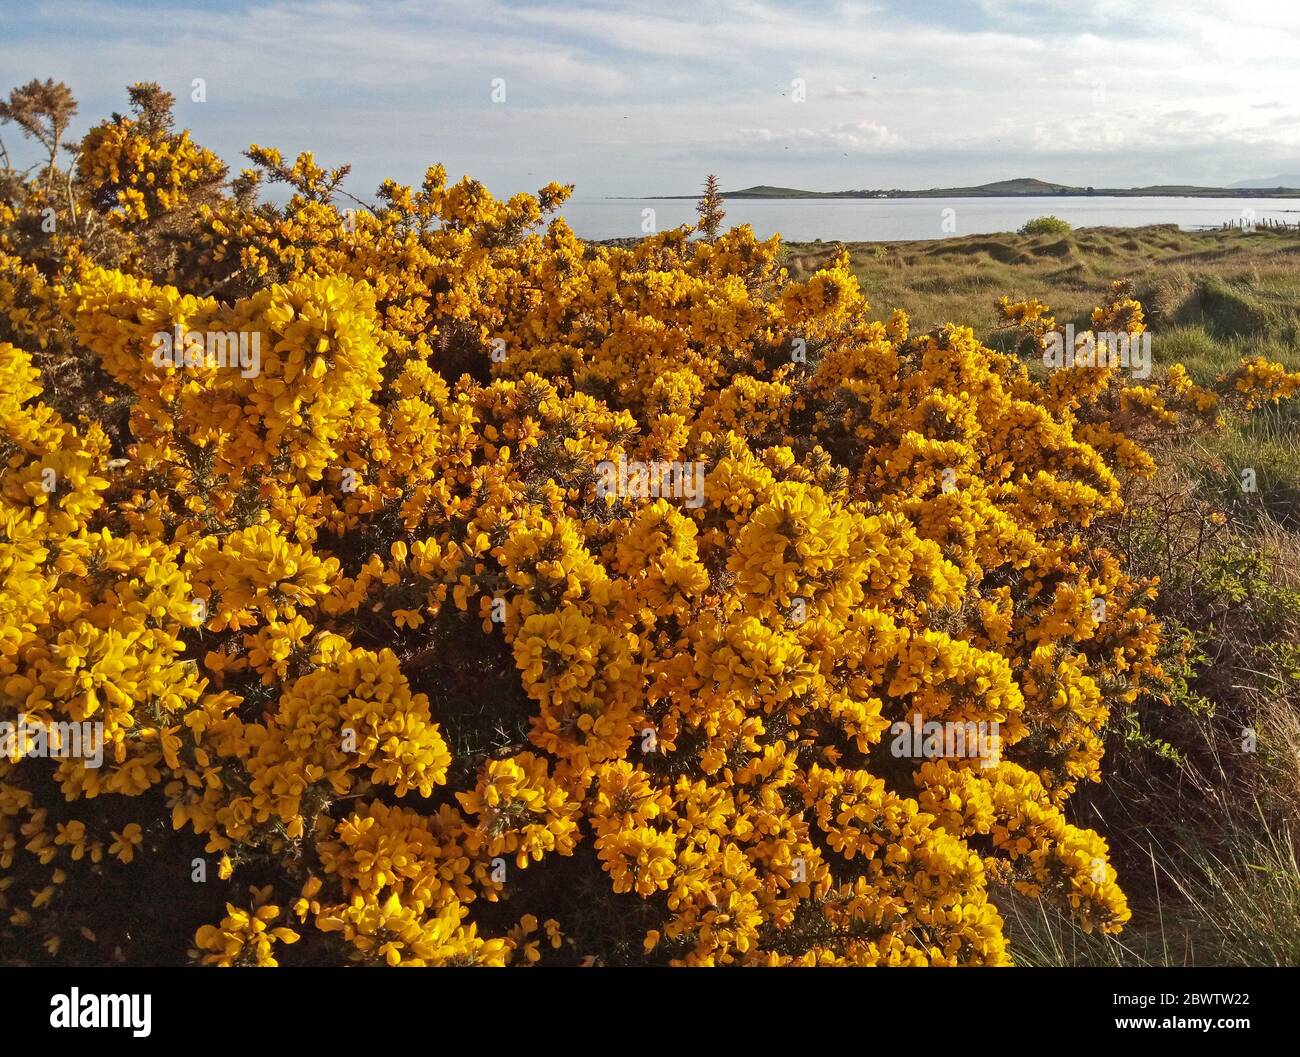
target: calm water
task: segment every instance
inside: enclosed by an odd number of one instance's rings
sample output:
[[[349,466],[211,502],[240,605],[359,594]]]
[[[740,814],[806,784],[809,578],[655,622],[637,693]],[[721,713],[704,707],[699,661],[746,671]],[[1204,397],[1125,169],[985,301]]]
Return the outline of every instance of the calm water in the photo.
[[[1066,220],[1076,227],[1175,224],[1184,229],[1195,230],[1220,227],[1224,222],[1241,220],[1244,210],[1253,210],[1256,221],[1271,219],[1296,224],[1300,219],[1300,199],[1040,197],[1029,198],[728,200],[725,204],[727,225],[750,223],[761,238],[780,233],[788,241],[867,241],[928,239],[959,235],[1014,231],[1031,218],[1051,214]],[[606,200],[571,200],[561,211],[578,236],[595,240],[642,235],[643,209],[653,209],[658,231],[695,220],[693,200],[638,199]],[[944,225],[945,209],[954,210],[947,231]]]

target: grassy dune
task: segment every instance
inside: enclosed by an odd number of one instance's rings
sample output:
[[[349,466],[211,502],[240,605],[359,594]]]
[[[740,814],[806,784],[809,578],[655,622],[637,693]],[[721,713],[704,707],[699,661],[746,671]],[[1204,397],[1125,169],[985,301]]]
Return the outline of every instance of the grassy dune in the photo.
[[[796,279],[815,270],[842,245],[849,250],[855,271],[877,312],[904,306],[920,329],[958,320],[987,334],[995,323],[994,301],[1005,293],[1013,299],[1035,295],[1052,306],[1060,323],[1073,322],[1082,329],[1112,278],[1129,276],[1170,361],[1181,360],[1196,375],[1213,377],[1241,349],[1267,353],[1295,368],[1300,315],[1300,232],[1184,232],[1169,224],[1139,228],[1088,228],[1065,235],[1024,236],[1013,233],[963,236],[940,240],[829,244],[790,243],[787,267]]]
[[[1284,404],[1229,420],[1220,434],[1183,437],[1157,451],[1158,475],[1131,487],[1128,514],[1108,528],[1137,571],[1161,578],[1161,594],[1153,606],[1169,631],[1166,666],[1176,677],[1168,701],[1139,706],[1113,724],[1105,780],[1071,802],[1077,820],[1106,834],[1135,917],[1119,938],[1091,936],[1037,902],[1005,894],[1016,957],[1023,964],[1300,964],[1300,460],[1300,413]],[[1253,353],[1300,369],[1300,233],[1182,232],[1170,225],[1135,229],[1085,228],[1063,236],[979,235],[936,241],[844,244],[876,314],[903,306],[921,329],[961,320],[994,347],[1011,348],[1010,336],[995,329],[997,297],[1038,298],[1053,307],[1058,323],[1084,328],[1112,278],[1128,277],[1147,312],[1156,375],[1179,361],[1205,383]],[[838,249],[832,245],[791,244],[787,264],[793,276],[807,275]],[[1244,469],[1255,470],[1256,492],[1242,491]]]

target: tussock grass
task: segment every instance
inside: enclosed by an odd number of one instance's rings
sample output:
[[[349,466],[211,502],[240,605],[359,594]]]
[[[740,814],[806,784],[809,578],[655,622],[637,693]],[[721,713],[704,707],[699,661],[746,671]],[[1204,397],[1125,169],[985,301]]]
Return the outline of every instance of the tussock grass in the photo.
[[[1240,765],[1227,757],[1243,744],[1213,738],[1214,722],[1206,720],[1200,730],[1214,754],[1205,770],[1185,765],[1177,773],[1196,793],[1164,781],[1124,787],[1134,801],[1111,818],[1112,854],[1121,861],[1120,882],[1130,894],[1135,917],[1119,937],[1085,933],[1069,916],[1038,901],[1004,890],[1001,899],[1013,951],[1020,965],[1131,965],[1150,966],[1215,965],[1268,966],[1300,965],[1300,858],[1297,829],[1300,780],[1295,764],[1300,757],[1300,725],[1294,708],[1274,703],[1258,712],[1259,773],[1276,783],[1261,796],[1248,792],[1236,776]],[[1146,821],[1156,809],[1175,812],[1175,824],[1152,828]]]
[[[1167,700],[1140,702],[1128,716],[1113,717],[1104,782],[1080,797],[1078,822],[1105,833],[1134,917],[1118,938],[1084,934],[1076,924],[1035,900],[1007,892],[1002,905],[1017,961],[1031,965],[1300,965],[1300,568],[1300,524],[1296,524],[1297,417],[1272,410],[1231,426],[1223,435],[1162,453],[1162,474],[1130,496],[1130,511],[1116,528],[1116,546],[1125,550],[1135,571],[1162,579],[1155,609],[1167,629],[1167,669],[1173,678]],[[1251,506],[1207,488],[1207,466],[1249,454],[1258,465],[1271,446],[1290,457],[1270,464]]]
[[[987,332],[995,324],[995,313],[984,291],[993,290],[1011,297],[1036,296],[1052,305],[1061,321],[1089,315],[1114,277],[1129,277],[1153,321],[1200,326],[1218,335],[1259,334],[1258,323],[1269,333],[1295,319],[1300,305],[1300,233],[1259,230],[1253,233],[1231,231],[1185,232],[1170,224],[1137,228],[1084,228],[1062,235],[981,234],[940,240],[789,244],[787,264],[795,277],[808,275],[842,248],[848,249],[855,272],[882,318],[895,306],[908,309],[917,328],[925,329],[956,321]]]

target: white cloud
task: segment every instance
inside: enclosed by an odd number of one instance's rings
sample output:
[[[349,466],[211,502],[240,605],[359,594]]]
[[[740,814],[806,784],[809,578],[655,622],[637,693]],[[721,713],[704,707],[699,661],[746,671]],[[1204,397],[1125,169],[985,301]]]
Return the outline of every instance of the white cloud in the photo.
[[[972,171],[1084,182],[1103,158],[1119,179],[1146,183],[1152,171],[1178,164],[1180,180],[1238,179],[1277,164],[1300,165],[1292,116],[1300,98],[1300,20],[1275,0],[1090,0],[980,0],[976,3],[846,2],[819,5],[756,0],[662,0],[651,6],[624,0],[397,0],[380,6],[337,0],[247,0],[234,6],[141,8],[122,0],[49,0],[8,25],[0,41],[0,66],[14,83],[51,75],[72,85],[87,122],[124,107],[124,84],[152,78],[179,95],[178,118],[231,163],[252,139],[294,150],[316,147],[325,163],[353,162],[355,190],[369,190],[387,175],[414,182],[432,160],[482,177],[500,194],[533,187],[551,177],[576,182],[585,195],[693,188],[704,171],[719,171],[727,184],[774,182],[825,189],[961,182]],[[189,104],[189,81],[200,75],[208,80],[208,103]],[[807,82],[807,103],[794,106],[788,93],[794,76]],[[507,105],[490,104],[493,77],[506,78]]]
[[[803,127],[774,130],[765,128],[741,130],[737,138],[741,141],[776,147],[787,146],[804,150],[822,150],[836,148],[843,150],[861,150],[899,145],[900,140],[883,125],[871,120],[864,120],[856,122],[843,123],[820,129]]]

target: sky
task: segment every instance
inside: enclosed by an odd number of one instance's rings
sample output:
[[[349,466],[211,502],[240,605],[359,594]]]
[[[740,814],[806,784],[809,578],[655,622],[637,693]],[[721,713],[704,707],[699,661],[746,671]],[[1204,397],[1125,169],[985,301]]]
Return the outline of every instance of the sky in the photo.
[[[469,172],[499,195],[535,189],[552,180],[576,184],[578,198],[694,193],[710,171],[730,190],[761,183],[821,190],[954,186],[1024,176],[1080,185],[1221,184],[1300,171],[1300,7],[1292,0],[995,0],[810,2],[563,0],[406,0],[369,4],[332,0],[241,0],[204,4],[165,0],[41,0],[34,4],[0,0],[0,92],[36,77],[66,81],[81,103],[75,133],[126,107],[125,84],[152,79],[177,96],[177,121],[238,171],[241,151],[254,142],[285,151],[314,150],[321,165],[352,164],[348,190],[364,196],[386,177],[417,184],[428,165],[441,161],[454,179]],[[14,126],[0,128],[11,154],[21,155]]]

